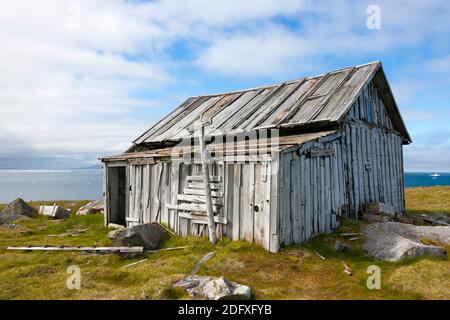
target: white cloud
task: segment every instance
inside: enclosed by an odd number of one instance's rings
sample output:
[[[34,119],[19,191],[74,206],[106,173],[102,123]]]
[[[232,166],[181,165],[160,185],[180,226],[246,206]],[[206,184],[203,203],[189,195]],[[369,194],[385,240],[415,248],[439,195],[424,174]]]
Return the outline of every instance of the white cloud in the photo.
[[[196,71],[206,71],[209,75],[224,74],[233,78],[241,76],[283,78],[305,73],[320,66],[324,69],[330,58],[365,62],[366,57],[389,52],[394,48],[413,48],[432,38],[433,50],[448,52],[449,6],[447,1],[376,1],[381,8],[382,30],[370,31],[366,29],[366,7],[373,2],[290,0],[228,0],[224,1],[196,0],[127,1],[123,0],[17,0],[12,2],[4,1],[0,3],[0,120],[0,156],[26,152],[47,155],[74,157],[78,154],[106,154],[116,152],[158,118],[142,118],[142,108],[157,108],[162,105],[167,106],[179,93],[170,92],[156,100],[156,92],[162,92],[179,80],[185,84],[194,83],[197,79],[187,76],[177,79],[176,71],[185,68]],[[193,50],[194,59],[181,62],[171,50],[179,42],[187,43],[187,50]],[[449,70],[449,57],[443,54],[439,60],[430,61],[428,66],[438,71]],[[406,99],[411,91],[411,82],[401,82],[393,89]],[[146,92],[144,99],[137,99],[135,92]],[[418,112],[411,115],[411,119],[423,116]]]

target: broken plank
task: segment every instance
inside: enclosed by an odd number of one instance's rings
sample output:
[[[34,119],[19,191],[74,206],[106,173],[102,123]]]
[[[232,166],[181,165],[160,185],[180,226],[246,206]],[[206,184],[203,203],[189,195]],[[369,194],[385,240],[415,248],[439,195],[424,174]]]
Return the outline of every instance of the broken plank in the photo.
[[[191,275],[192,275],[196,274],[201,267],[202,265],[215,256],[215,252],[210,252],[201,258],[201,259],[194,267],[191,271]]]

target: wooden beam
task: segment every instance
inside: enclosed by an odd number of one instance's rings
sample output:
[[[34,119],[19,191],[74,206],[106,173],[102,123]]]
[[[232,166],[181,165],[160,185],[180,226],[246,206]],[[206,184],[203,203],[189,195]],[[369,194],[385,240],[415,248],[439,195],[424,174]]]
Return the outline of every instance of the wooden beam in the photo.
[[[26,251],[82,251],[105,252],[110,252],[133,253],[143,253],[144,250],[142,246],[128,247],[86,247],[78,246],[80,247],[68,246],[49,246],[39,247],[40,246],[32,247],[34,246],[21,247],[11,246],[7,248],[7,250]]]

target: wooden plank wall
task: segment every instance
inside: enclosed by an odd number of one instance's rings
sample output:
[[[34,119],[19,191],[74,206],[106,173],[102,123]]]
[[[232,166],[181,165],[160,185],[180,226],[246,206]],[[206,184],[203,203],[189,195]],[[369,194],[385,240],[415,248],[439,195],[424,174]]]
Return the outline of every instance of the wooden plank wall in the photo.
[[[393,128],[392,122],[374,84],[370,83],[364,89],[350,109],[343,126],[344,152],[347,156],[344,166],[344,170],[346,177],[347,196],[349,205],[348,216],[356,219],[364,209],[364,204],[380,202],[391,206],[396,213],[403,213],[405,209],[402,137]]]
[[[279,197],[280,222],[279,230],[281,243],[287,245],[305,242],[315,235],[322,233],[330,232],[339,226],[344,206],[346,202],[345,195],[345,182],[343,173],[344,159],[342,152],[341,141],[339,137],[334,141],[324,143],[316,142],[308,143],[295,149],[282,153],[280,157],[279,187],[278,191]],[[310,157],[310,149],[334,149],[334,154],[326,156]]]
[[[272,183],[272,179],[277,179],[271,175],[271,162],[236,162],[238,163],[210,164],[210,173],[214,176],[220,176],[223,182],[219,191],[223,194],[223,208],[221,216],[226,217],[228,221],[227,225],[217,224],[217,233],[219,237],[226,236],[234,240],[245,240],[259,244],[269,249],[271,238],[271,228],[276,231],[276,227],[270,227],[271,219],[270,211],[277,207],[272,205],[271,188],[277,184]],[[129,204],[127,216],[128,226],[140,223],[158,222],[166,225],[180,235],[207,236],[207,228],[184,218],[179,218],[177,210],[169,210],[168,205],[177,203],[177,197],[187,185],[187,176],[201,175],[202,169],[200,164],[187,164],[175,162],[157,162],[156,164],[138,165],[128,165],[130,189],[129,193]]]

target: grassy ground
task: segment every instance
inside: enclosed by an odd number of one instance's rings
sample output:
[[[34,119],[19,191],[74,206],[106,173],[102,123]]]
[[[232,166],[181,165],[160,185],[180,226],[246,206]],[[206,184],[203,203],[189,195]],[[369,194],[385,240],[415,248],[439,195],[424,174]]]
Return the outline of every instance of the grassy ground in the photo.
[[[407,213],[412,214],[425,213],[429,214],[438,213],[450,215],[450,186],[444,186],[440,187],[431,187],[409,188],[406,189],[406,201]]]
[[[147,261],[127,268],[120,268],[142,258],[122,259],[114,255],[97,255],[77,253],[39,252],[15,252],[4,250],[9,245],[108,245],[110,241],[106,237],[108,230],[102,226],[102,215],[73,216],[63,222],[43,218],[19,221],[21,229],[0,229],[0,299],[183,299],[188,298],[182,290],[174,289],[171,284],[186,275],[205,253],[214,250],[217,255],[200,269],[199,274],[222,276],[251,287],[257,299],[450,299],[450,263],[447,255],[444,259],[426,258],[398,263],[379,262],[364,256],[361,250],[362,239],[352,242],[353,250],[347,253],[336,253],[332,248],[338,236],[334,234],[318,236],[304,246],[289,246],[277,254],[271,254],[256,246],[243,242],[222,241],[213,249],[206,239],[171,237],[164,243],[164,247],[190,245],[188,249],[146,254]],[[366,285],[367,267],[374,264],[381,268],[381,290],[369,290]],[[71,265],[78,265],[81,270],[81,290],[70,290],[66,287],[67,269]],[[424,193],[431,197],[435,189],[427,189],[423,191],[407,191],[408,209],[412,202],[414,210],[426,210],[429,204],[422,206],[414,200]],[[362,226],[361,222],[345,222],[340,232],[358,232]],[[85,232],[73,237],[49,237],[48,235],[62,234],[88,228]],[[63,204],[71,207],[75,210],[84,203],[71,201]],[[344,262],[352,268],[353,276],[348,276],[344,271]],[[326,260],[319,258],[314,251],[319,252]],[[31,203],[36,206],[42,203]],[[435,192],[441,192],[440,187]]]

